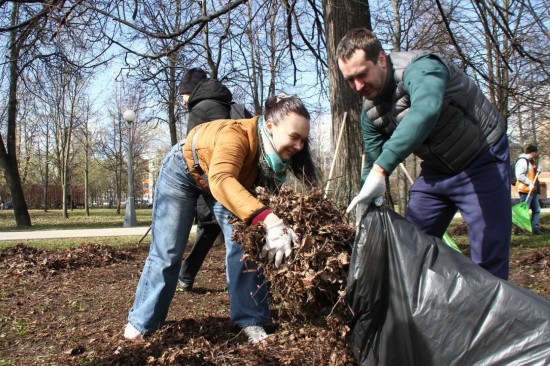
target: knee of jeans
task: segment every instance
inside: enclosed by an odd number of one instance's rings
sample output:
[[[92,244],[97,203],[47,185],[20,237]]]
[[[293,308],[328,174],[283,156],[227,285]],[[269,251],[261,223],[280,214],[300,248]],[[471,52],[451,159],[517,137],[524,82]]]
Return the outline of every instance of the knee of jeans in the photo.
[[[237,256],[239,261],[243,253],[242,248],[235,242],[231,240],[225,240],[226,250],[226,255],[227,259],[234,258]]]

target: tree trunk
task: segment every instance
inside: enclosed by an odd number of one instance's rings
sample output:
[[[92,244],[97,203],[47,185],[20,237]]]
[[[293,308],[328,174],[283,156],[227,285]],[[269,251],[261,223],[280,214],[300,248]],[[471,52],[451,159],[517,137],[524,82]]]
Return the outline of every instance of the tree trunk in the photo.
[[[405,166],[405,160],[403,166],[399,168],[395,177],[397,181],[397,204],[400,215],[404,215],[407,209],[408,185],[406,174],[403,170]],[[401,18],[399,8],[400,10],[400,0],[392,0],[393,18],[393,28],[394,30],[392,38],[392,52],[397,52],[401,51],[402,37]],[[387,190],[390,197],[391,197],[391,190]]]
[[[258,67],[256,57],[256,47],[255,38],[252,26],[247,27],[246,35],[249,42],[250,56],[249,54],[250,64],[250,70],[249,72],[251,76],[250,82],[251,86],[252,96],[254,107],[254,114],[261,114],[262,108],[262,99],[260,90],[262,86],[260,85],[261,81],[259,77]],[[253,18],[252,14],[251,3],[247,1],[247,15],[248,15],[250,24],[252,24],[252,20]]]
[[[62,168],[61,177],[62,186],[63,206],[63,216],[66,220],[69,216],[68,213],[68,209],[70,202],[68,195],[68,187],[69,179],[68,181],[69,167],[70,143],[70,137],[72,133],[72,129],[69,127],[63,127],[63,151],[61,164]],[[72,112],[71,117],[72,119]]]
[[[13,206],[17,227],[31,227],[31,221],[23,191],[19,171],[16,150],[16,130],[17,108],[17,87],[19,74],[17,64],[19,56],[20,44],[24,43],[26,37],[23,35],[18,35],[16,30],[12,30],[10,34],[9,82],[9,92],[7,120],[7,138],[5,146],[1,135],[0,137],[0,165],[3,169],[5,178],[11,193]],[[13,3],[11,24],[16,26],[18,17],[18,4]]]
[[[175,108],[179,98],[178,85],[176,78],[176,71],[177,67],[176,52],[169,57],[169,66],[170,68],[169,73],[170,77],[169,86],[170,84],[169,92],[173,95],[169,98],[168,105],[168,109],[169,127],[171,143],[172,146],[178,142],[177,129],[176,122],[177,124],[176,112],[176,108]]]
[[[405,173],[402,168],[399,168],[398,181],[398,208],[399,212],[403,217],[405,213],[407,206],[408,189],[407,178]]]
[[[498,46],[491,42],[491,38],[498,39],[498,31],[499,27],[491,19],[492,34],[487,34],[487,29],[485,36],[486,48],[488,63],[489,78],[491,81],[489,84],[489,97],[491,102],[500,112],[507,121],[509,115],[508,102],[510,93],[509,84],[509,70],[506,64],[500,61],[498,48],[501,48],[502,56],[505,59],[512,59],[513,51],[509,41],[505,38],[499,42]],[[509,4],[507,0],[502,5],[502,15],[507,23]],[[487,17],[486,11],[483,15]]]
[[[537,119],[536,115],[535,110],[532,106],[531,109],[531,113],[530,124],[531,128],[532,138],[531,140],[533,144],[538,145],[537,128],[536,129],[537,123]]]
[[[84,146],[85,150],[84,152],[85,156],[84,167],[84,207],[86,216],[90,216],[89,205],[89,160],[91,141],[90,143],[89,128],[89,105],[88,107],[84,126],[85,134],[85,142]]]
[[[341,75],[337,62],[336,53],[336,48],[341,38],[351,29],[357,27],[370,27],[370,15],[368,1],[346,0],[323,0],[325,28],[327,47],[329,78],[329,87],[332,121],[332,139],[335,143],[339,130],[344,127],[342,121],[344,113],[348,112],[345,132],[342,138],[342,146],[335,167],[334,180],[330,185],[334,187],[334,191],[329,193],[336,202],[347,205],[351,199],[358,191],[361,174],[360,168],[363,151],[360,122],[361,97],[348,86]]]
[[[518,116],[518,126],[519,144],[522,149],[525,146],[524,141],[524,135],[523,120],[522,116],[523,116],[521,108],[521,106],[520,105]]]
[[[49,147],[50,149],[49,142],[49,123],[46,127],[45,156],[45,169],[43,181],[44,183],[43,206],[44,213],[45,212],[47,212],[49,207],[48,204],[48,200],[49,196],[48,192],[49,180]]]

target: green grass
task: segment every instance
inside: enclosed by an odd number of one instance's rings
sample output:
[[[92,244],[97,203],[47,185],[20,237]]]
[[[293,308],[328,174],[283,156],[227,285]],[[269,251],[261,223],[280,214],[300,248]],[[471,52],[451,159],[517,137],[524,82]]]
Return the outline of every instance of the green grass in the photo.
[[[84,209],[76,209],[69,212],[69,219],[64,219],[62,210],[51,210],[47,212],[40,210],[28,210],[31,217],[32,227],[26,228],[18,228],[16,225],[14,215],[12,210],[0,210],[0,249],[19,244],[22,241],[6,241],[2,242],[2,232],[13,231],[27,231],[50,230],[107,228],[122,227],[124,220],[124,210],[119,214],[116,213],[116,209],[94,209],[90,210],[90,216],[86,216]],[[92,243],[117,247],[126,247],[137,245],[142,236],[121,236],[119,237],[103,237],[60,239],[34,240],[24,241],[24,245],[45,249],[60,249],[72,247],[88,243]],[[136,215],[138,226],[151,226],[151,209],[136,209]],[[148,244],[150,240],[150,235],[142,241]]]
[[[90,243],[102,245],[107,245],[119,248],[127,248],[139,245],[140,236],[91,237],[87,238],[78,238],[33,240],[21,241],[2,241],[2,232],[8,231],[82,229],[105,228],[122,227],[124,219],[124,212],[122,209],[120,214],[117,214],[115,209],[94,209],[90,211],[91,216],[86,216],[84,209],[69,211],[69,219],[64,219],[61,210],[51,210],[47,212],[40,210],[30,210],[31,220],[34,225],[30,228],[17,228],[15,222],[12,210],[0,210],[0,250],[21,243],[32,247],[51,250],[56,249],[64,249]],[[151,226],[151,209],[137,209],[136,214],[138,225],[143,226]],[[150,242],[150,235],[143,239],[142,244],[147,246]],[[189,241],[194,243],[194,234],[191,234]]]
[[[546,247],[550,246],[550,213],[541,213],[539,220],[539,225],[542,227],[543,233],[542,235],[533,235],[529,234],[521,235],[512,234],[511,243],[512,248],[531,248],[533,249]],[[452,239],[460,246],[465,246],[469,243],[467,235],[458,235],[451,235]],[[456,227],[463,225],[462,219],[453,219],[448,231],[452,233]]]
[[[27,246],[32,247],[49,250],[64,249],[92,243],[107,246],[111,246],[117,248],[127,248],[139,245],[140,236],[121,236],[119,237],[98,237],[78,238],[56,239],[40,239],[21,241],[14,240],[12,241],[2,241],[0,238],[0,250],[22,243]],[[150,235],[142,241],[142,245],[148,245],[150,242]],[[190,234],[190,242],[194,242],[194,234]]]
[[[125,211],[121,209],[120,214],[117,214],[116,209],[90,209],[90,216],[86,216],[84,209],[76,209],[68,213],[69,217],[64,219],[62,210],[50,210],[47,212],[40,210],[29,210],[32,226],[28,228],[17,228],[15,220],[13,210],[0,210],[0,231],[50,230],[57,229],[84,229],[103,228],[122,227],[124,220],[124,215]],[[149,226],[151,223],[151,209],[136,209],[136,218],[139,226]]]

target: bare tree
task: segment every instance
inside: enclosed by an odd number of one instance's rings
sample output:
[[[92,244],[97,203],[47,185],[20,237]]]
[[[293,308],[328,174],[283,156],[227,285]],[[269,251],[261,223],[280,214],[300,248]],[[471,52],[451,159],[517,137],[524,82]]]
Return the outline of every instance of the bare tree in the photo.
[[[4,175],[11,193],[16,223],[17,227],[22,227],[31,226],[31,221],[24,195],[21,182],[16,151],[16,131],[17,109],[17,93],[19,77],[18,59],[24,43],[27,37],[25,33],[20,34],[16,29],[10,30],[9,59],[9,89],[7,121],[7,140],[5,144],[2,135],[0,135],[0,166],[4,170]],[[11,24],[15,26],[18,22],[19,12],[19,4],[14,4],[12,8],[11,17]]]
[[[197,58],[196,53],[187,51],[185,53],[177,37],[169,38],[155,38],[139,32],[133,31],[135,39],[146,44],[151,53],[163,55],[159,57],[138,57],[139,62],[130,67],[130,75],[142,88],[146,92],[146,96],[149,101],[150,108],[155,110],[157,119],[168,124],[172,144],[176,143],[180,138],[177,125],[181,111],[178,92],[178,83],[187,65]],[[153,31],[159,34],[177,33],[181,29],[189,22],[201,16],[201,8],[193,1],[164,2],[154,0],[141,3],[142,10],[138,17],[140,24],[146,25],[149,32]]]
[[[115,193],[111,196],[116,198],[117,213],[120,213],[120,208],[122,201],[123,188],[127,182],[127,163],[129,154],[132,154],[134,176],[133,189],[139,191],[141,182],[140,178],[146,168],[142,157],[149,148],[150,130],[153,126],[148,122],[152,119],[144,108],[145,94],[138,84],[126,83],[120,83],[114,92],[108,107],[108,116],[109,122],[100,129],[97,147],[97,163],[111,174],[106,179],[109,183],[109,189]],[[135,111],[138,117],[134,123],[128,125],[122,118],[123,112],[129,108]],[[132,151],[129,151],[129,139],[132,139]]]
[[[10,40],[7,48],[9,56],[7,63],[1,65],[9,68],[10,81],[8,102],[7,125],[7,138],[5,143],[2,135],[0,135],[0,163],[11,191],[16,221],[17,226],[30,226],[31,224],[27,206],[23,192],[16,152],[16,142],[18,93],[22,90],[35,95],[34,90],[39,90],[44,85],[33,85],[25,83],[25,76],[35,73],[42,68],[37,65],[46,66],[53,60],[61,60],[75,67],[76,63],[72,61],[72,50],[67,50],[59,40],[66,41],[70,40],[70,44],[76,44],[83,49],[87,49],[86,42],[91,39],[95,41],[94,45],[99,46],[99,41],[92,35],[96,29],[93,25],[94,19],[79,11],[72,5],[67,8],[49,2],[39,3],[22,1],[14,3],[2,2],[0,8],[0,26],[0,33],[3,37],[8,33]],[[90,54],[79,67],[90,67],[97,64],[103,50],[98,46],[99,54]],[[60,37],[64,30],[79,28],[82,32],[66,33],[64,37]],[[11,5],[11,15],[6,17],[9,10],[8,5]]]
[[[82,99],[82,103],[80,107],[81,112],[80,121],[78,128],[75,132],[75,140],[78,141],[82,148],[81,160],[83,176],[84,195],[83,200],[84,208],[86,216],[90,216],[90,207],[89,203],[90,193],[90,163],[93,153],[94,143],[92,140],[93,133],[92,131],[91,120],[93,116],[92,106],[93,102],[88,95],[83,95]]]

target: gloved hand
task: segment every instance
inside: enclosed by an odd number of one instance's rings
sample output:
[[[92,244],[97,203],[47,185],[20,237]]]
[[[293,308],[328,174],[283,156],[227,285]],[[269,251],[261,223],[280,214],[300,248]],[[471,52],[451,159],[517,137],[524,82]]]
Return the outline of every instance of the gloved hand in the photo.
[[[282,262],[283,258],[290,256],[292,249],[292,244],[297,242],[298,238],[294,231],[285,225],[283,221],[279,217],[272,213],[270,213],[263,222],[266,224],[266,243],[263,247],[260,254],[260,258],[267,256],[269,262],[275,258],[275,267],[279,267]]]
[[[386,188],[385,180],[385,176],[381,173],[375,170],[371,169],[371,170],[364,183],[359,193],[351,202],[346,211],[347,213],[351,212],[356,205],[360,202],[368,206],[375,198],[379,197],[384,195]]]
[[[529,191],[532,191],[535,187],[535,185],[533,181],[532,183],[530,183],[529,187]]]

